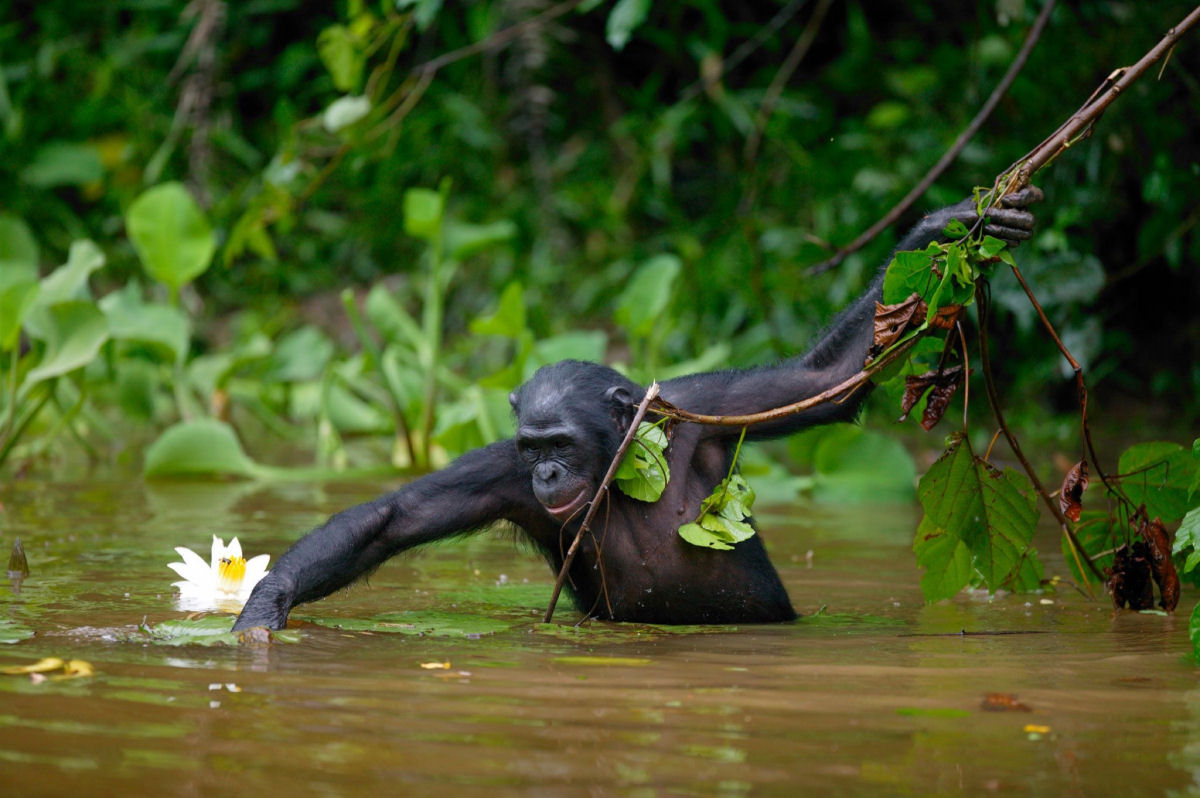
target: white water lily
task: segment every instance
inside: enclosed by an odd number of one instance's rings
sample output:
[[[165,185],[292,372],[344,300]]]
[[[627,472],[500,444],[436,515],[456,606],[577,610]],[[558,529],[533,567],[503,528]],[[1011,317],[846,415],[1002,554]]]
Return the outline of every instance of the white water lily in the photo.
[[[235,536],[227,546],[214,534],[210,562],[206,563],[198,554],[186,547],[176,547],[175,550],[184,560],[167,564],[184,580],[172,584],[179,589],[178,608],[187,611],[215,610],[236,612],[241,609],[256,584],[266,575],[269,555],[263,554],[247,560],[243,557],[241,545]]]

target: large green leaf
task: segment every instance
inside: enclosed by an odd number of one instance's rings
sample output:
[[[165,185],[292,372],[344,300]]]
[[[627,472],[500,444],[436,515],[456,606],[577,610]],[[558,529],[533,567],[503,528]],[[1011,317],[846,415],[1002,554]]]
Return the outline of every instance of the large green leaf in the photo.
[[[107,317],[112,339],[134,341],[152,345],[162,350],[172,362],[183,362],[189,350],[190,322],[187,316],[177,308],[165,304],[143,302],[136,285],[131,283],[124,289],[113,292],[101,299],[99,305]]]
[[[365,60],[363,53],[359,49],[357,38],[349,28],[336,24],[323,29],[318,36],[317,47],[319,57],[329,72],[337,89],[343,92],[352,92],[357,91],[361,83]]]
[[[914,546],[918,563],[924,570],[920,583],[923,596],[928,603],[952,597],[968,585],[972,572],[970,551],[960,538],[943,530],[935,530],[924,534],[918,532]]]
[[[470,323],[470,331],[477,335],[496,335],[517,339],[526,331],[526,316],[523,286],[518,282],[512,282],[507,285],[502,293],[496,310],[490,315],[477,318]]]
[[[1149,518],[1158,517],[1167,524],[1183,517],[1191,507],[1189,496],[1196,469],[1196,463],[1191,452],[1172,442],[1156,441],[1134,445],[1121,454],[1118,467],[1122,489],[1135,506],[1145,504]]]
[[[646,336],[653,328],[669,302],[674,284],[682,268],[679,258],[669,253],[655,256],[639,267],[618,300],[613,319],[626,330],[630,336],[640,338]]]
[[[142,193],[130,206],[126,213],[126,228],[146,272],[153,278],[175,291],[204,272],[210,264],[216,247],[215,237],[206,217],[191,195],[181,183],[171,182],[156,186]]]
[[[34,306],[39,290],[39,283],[30,280],[0,286],[0,351],[8,351],[16,344],[21,326],[29,310]]]
[[[915,549],[922,564],[936,575],[929,581],[939,598],[961,574],[962,551],[955,543],[961,542],[969,554],[971,567],[981,575],[984,583],[991,590],[1002,588],[1017,589],[1026,581],[1023,571],[1028,560],[1037,556],[1030,544],[1038,515],[1035,493],[1024,476],[1010,469],[1002,472],[973,454],[966,439],[956,435],[949,448],[933,465],[920,481],[917,492],[926,513],[916,533]]]
[[[42,279],[35,303],[29,310],[25,325],[29,334],[34,338],[45,339],[49,334],[48,308],[63,301],[91,299],[87,281],[91,275],[105,264],[105,256],[91,240],[79,240],[71,244],[67,262]]]
[[[93,303],[86,301],[69,301],[54,305],[46,309],[43,333],[46,349],[38,365],[27,374],[25,382],[29,385],[68,373],[89,363],[94,359],[109,335],[107,319]]]
[[[146,451],[143,473],[147,477],[225,475],[253,477],[260,469],[245,453],[233,429],[223,422],[213,419],[198,419],[179,423],[167,429]]]
[[[614,50],[622,50],[636,28],[640,26],[645,20],[651,7],[651,0],[618,0],[609,15],[606,25],[606,40]]]
[[[0,288],[19,282],[36,281],[38,275],[39,247],[26,222],[20,217],[6,213],[0,213]]]

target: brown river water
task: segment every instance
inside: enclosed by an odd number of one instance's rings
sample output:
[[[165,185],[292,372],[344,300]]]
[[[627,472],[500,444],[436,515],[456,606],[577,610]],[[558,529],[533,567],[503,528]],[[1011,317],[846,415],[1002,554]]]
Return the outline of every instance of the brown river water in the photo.
[[[1176,617],[1113,612],[1107,598],[1090,599],[1067,587],[1043,596],[973,596],[926,606],[910,546],[917,508],[775,507],[760,513],[760,527],[803,619],[786,625],[681,629],[589,623],[563,603],[552,625],[539,624],[553,580],[545,564],[501,534],[488,534],[435,546],[385,565],[365,584],[296,611],[298,641],[248,646],[163,645],[141,629],[186,615],[174,608],[173,546],[186,545],[207,556],[211,534],[238,535],[248,555],[278,552],[329,513],[382,492],[384,484],[144,484],[136,480],[79,484],[14,481],[0,486],[0,552],[21,537],[33,573],[17,590],[0,582],[0,639],[33,635],[0,645],[0,668],[50,657],[87,660],[94,676],[36,682],[26,675],[0,675],[0,795],[564,795],[1186,795],[1200,792],[1200,670],[1188,657],[1187,619],[1196,597],[1187,590]],[[1048,532],[1040,546],[1049,574],[1063,572],[1056,540]]]

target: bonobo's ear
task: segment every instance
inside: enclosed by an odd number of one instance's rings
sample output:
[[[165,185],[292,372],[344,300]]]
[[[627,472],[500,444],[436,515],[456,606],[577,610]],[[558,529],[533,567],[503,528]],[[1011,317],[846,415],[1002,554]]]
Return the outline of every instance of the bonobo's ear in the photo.
[[[605,393],[605,399],[608,403],[612,411],[614,420],[618,428],[623,431],[628,425],[633,416],[634,408],[631,395],[628,390],[620,386],[614,386],[607,389]]]
[[[510,405],[514,412],[516,412],[518,408],[519,396],[518,390],[514,389],[509,395],[508,397]]]

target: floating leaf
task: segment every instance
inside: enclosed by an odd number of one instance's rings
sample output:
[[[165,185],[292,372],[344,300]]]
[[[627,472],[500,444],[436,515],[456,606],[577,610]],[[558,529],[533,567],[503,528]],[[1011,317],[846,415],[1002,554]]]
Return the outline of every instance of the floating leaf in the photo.
[[[35,634],[33,630],[14,621],[0,618],[0,644],[7,644],[16,643],[31,638]]]
[[[645,658],[623,657],[609,657],[573,655],[556,657],[551,660],[553,663],[560,664],[584,666],[642,666],[652,664],[653,660]]]
[[[482,616],[460,613],[432,611],[406,611],[380,614],[370,618],[352,618],[312,617],[303,619],[322,626],[357,631],[381,632],[440,637],[474,637],[493,634],[507,630],[513,626],[513,622]]]
[[[1067,518],[1074,522],[1079,522],[1082,511],[1081,496],[1088,486],[1089,482],[1088,470],[1086,460],[1081,460],[1069,470],[1061,485],[1059,495],[1060,509]]]
[[[179,182],[168,182],[144,191],[126,211],[126,227],[131,241],[147,274],[175,291],[201,274],[209,267],[216,247],[215,237],[207,218],[186,188]]]

